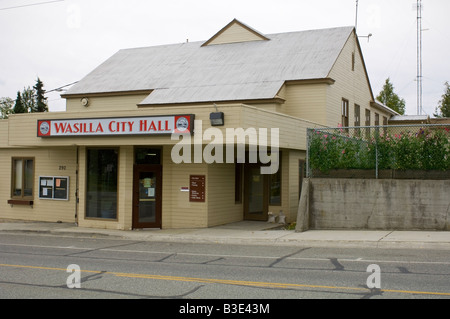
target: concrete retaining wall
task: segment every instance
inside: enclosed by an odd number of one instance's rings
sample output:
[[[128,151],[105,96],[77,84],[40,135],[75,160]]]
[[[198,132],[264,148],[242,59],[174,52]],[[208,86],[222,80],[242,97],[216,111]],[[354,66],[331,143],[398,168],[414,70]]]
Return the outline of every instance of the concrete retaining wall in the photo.
[[[424,180],[385,180],[353,179],[306,179],[305,183],[306,191],[302,193],[297,220],[297,231],[303,231],[309,229],[371,229],[394,230],[450,230],[450,181]]]

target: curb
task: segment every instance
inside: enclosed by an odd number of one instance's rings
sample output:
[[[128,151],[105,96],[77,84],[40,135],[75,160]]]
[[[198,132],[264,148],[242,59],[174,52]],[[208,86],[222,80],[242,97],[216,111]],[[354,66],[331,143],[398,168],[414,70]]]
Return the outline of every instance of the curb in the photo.
[[[161,234],[157,231],[131,231],[100,229],[80,228],[73,224],[51,224],[42,223],[38,224],[28,223],[0,223],[0,233],[11,234],[33,234],[49,236],[58,236],[80,238],[91,238],[125,240],[131,240],[145,242],[161,242],[180,243],[245,245],[266,246],[289,246],[306,247],[347,248],[396,249],[425,249],[450,250],[450,232],[413,232],[407,233],[391,231],[369,232],[323,231],[317,231],[300,233],[290,230],[254,230],[223,228],[215,229],[211,232],[207,229],[169,231]]]

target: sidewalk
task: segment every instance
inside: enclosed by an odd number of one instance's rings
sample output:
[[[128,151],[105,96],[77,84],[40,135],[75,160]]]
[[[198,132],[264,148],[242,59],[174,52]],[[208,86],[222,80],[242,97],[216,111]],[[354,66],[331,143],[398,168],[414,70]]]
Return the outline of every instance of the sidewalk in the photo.
[[[119,239],[156,242],[208,243],[295,246],[322,247],[402,248],[445,249],[450,249],[450,232],[436,231],[391,231],[363,230],[359,231],[351,230],[312,230],[301,233],[293,231],[276,229],[281,225],[259,222],[244,221],[221,226],[204,229],[173,229],[169,230],[153,229],[125,231],[119,230],[96,229],[79,227],[72,223],[20,222],[0,221],[0,233],[59,235],[61,236]]]

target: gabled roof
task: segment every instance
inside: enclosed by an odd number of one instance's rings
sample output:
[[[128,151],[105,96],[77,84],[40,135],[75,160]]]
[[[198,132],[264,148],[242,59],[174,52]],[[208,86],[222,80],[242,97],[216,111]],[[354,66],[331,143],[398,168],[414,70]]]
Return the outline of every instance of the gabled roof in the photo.
[[[227,43],[245,42],[252,41],[262,41],[262,40],[266,41],[270,40],[266,36],[236,19],[234,19],[217,33],[203,44],[202,46],[210,45],[215,43],[224,44],[219,40],[228,33],[237,32],[234,30],[238,30],[242,34],[232,41]]]
[[[323,79],[327,77],[350,35],[354,31],[354,27],[341,27],[337,28],[265,35],[271,41],[255,41],[203,46],[204,41],[142,48],[121,50],[94,70],[70,89],[63,97],[88,94],[141,91],[152,92],[140,104],[147,105],[250,100],[271,99],[275,98],[285,81]]]

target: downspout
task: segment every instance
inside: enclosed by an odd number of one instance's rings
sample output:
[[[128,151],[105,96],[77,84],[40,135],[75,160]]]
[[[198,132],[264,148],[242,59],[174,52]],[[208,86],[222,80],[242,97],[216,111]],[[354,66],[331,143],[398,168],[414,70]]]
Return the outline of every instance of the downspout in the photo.
[[[79,197],[79,146],[77,145],[75,145],[76,149],[76,181],[75,200],[75,225],[78,226],[78,215]]]

